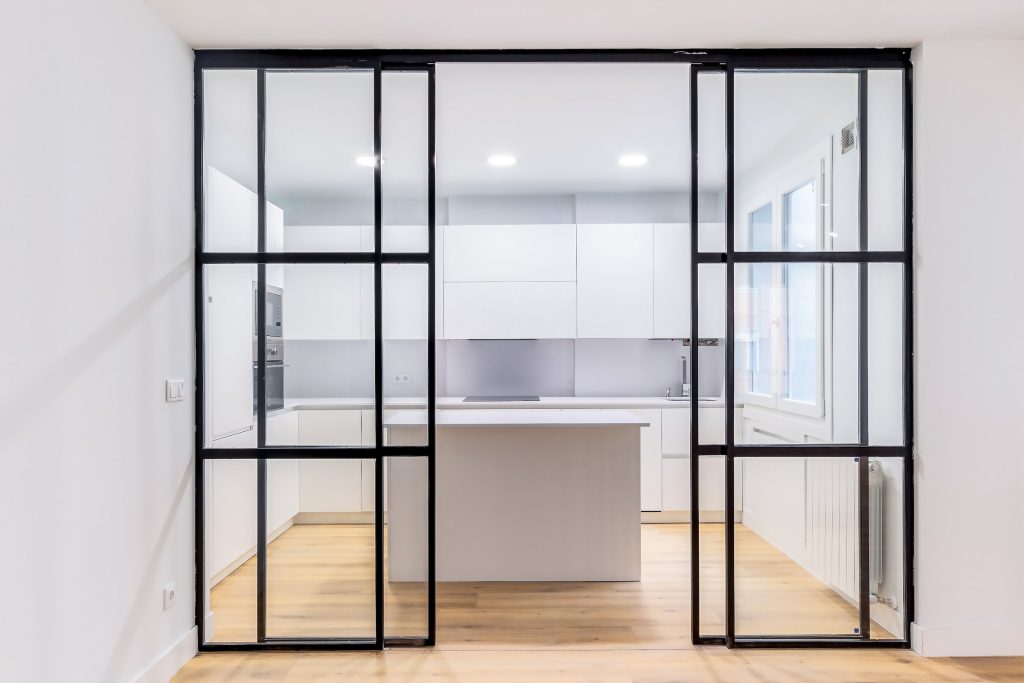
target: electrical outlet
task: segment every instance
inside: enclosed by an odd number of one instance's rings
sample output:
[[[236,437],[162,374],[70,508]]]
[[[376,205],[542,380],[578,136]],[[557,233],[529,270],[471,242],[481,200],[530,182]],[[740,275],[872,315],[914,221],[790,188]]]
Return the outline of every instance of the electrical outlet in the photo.
[[[165,383],[165,398],[166,402],[176,402],[183,401],[185,390],[185,384],[184,380],[174,379],[168,379]]]
[[[407,373],[398,373],[393,376],[392,382],[395,384],[408,384],[410,380],[410,375]]]
[[[164,586],[163,591],[163,607],[165,611],[171,609],[174,605],[176,601],[176,590],[175,583],[172,582]]]

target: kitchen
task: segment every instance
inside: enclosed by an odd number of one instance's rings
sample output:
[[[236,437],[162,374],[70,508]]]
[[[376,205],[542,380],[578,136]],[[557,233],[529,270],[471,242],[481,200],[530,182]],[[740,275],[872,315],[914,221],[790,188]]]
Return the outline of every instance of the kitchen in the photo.
[[[726,265],[706,262],[698,269],[698,338],[690,331],[690,201],[697,205],[698,252],[726,252],[724,82],[721,73],[701,77],[702,176],[690,187],[688,65],[443,64],[436,67],[437,192],[427,197],[428,81],[424,72],[384,72],[381,79],[381,156],[373,156],[373,72],[268,72],[262,86],[252,69],[205,74],[205,251],[282,253],[281,262],[209,264],[205,268],[205,444],[212,448],[255,448],[259,437],[259,367],[263,355],[267,446],[374,448],[379,436],[375,411],[376,309],[380,307],[383,414],[380,435],[388,445],[428,446],[428,263],[383,263],[377,303],[374,263],[287,262],[287,254],[374,253],[375,196],[381,195],[381,251],[391,255],[429,254],[428,211],[434,202],[434,392],[437,411],[437,581],[444,582],[644,582],[644,546],[689,542],[691,392],[696,393],[701,444],[725,444],[728,424],[741,443],[851,443],[858,423],[856,343],[857,265],[750,265],[737,268],[735,397],[727,398]],[[336,459],[301,457],[265,461],[266,519],[257,520],[259,464],[250,458],[208,460],[206,464],[208,639],[211,643],[259,640],[256,558],[261,527],[266,539],[264,636],[287,638],[370,637],[374,628],[374,545],[385,541],[390,590],[384,598],[387,634],[398,639],[424,633],[429,595],[426,456]],[[846,250],[859,170],[841,129],[857,118],[856,77],[845,75],[751,76],[739,93],[764,107],[783,91],[773,117],[737,119],[739,190],[750,230],[736,230],[737,249],[805,248],[779,245],[803,229],[820,249]],[[751,564],[749,590],[783,599],[841,597],[795,626],[773,611],[741,613],[752,632],[857,632],[856,583],[850,463],[744,462],[729,488],[724,454],[700,456],[700,534],[721,534],[728,519],[742,529],[739,545],[770,548],[807,589],[765,588]],[[871,326],[873,430],[898,429],[899,416],[884,398],[900,348],[884,330],[899,330],[898,311],[882,308]],[[902,633],[898,551],[878,552],[891,567],[871,618],[890,633]],[[778,343],[780,282],[805,283],[812,304],[788,307],[798,343]],[[261,89],[265,100],[265,206],[259,208],[256,133]],[[721,624],[724,588],[710,576],[700,602]],[[454,463],[486,452],[496,466],[459,481]],[[586,444],[577,457],[605,449],[607,470],[568,457],[567,439]],[[529,493],[489,506],[506,481],[521,480]],[[337,563],[305,574],[295,557],[331,555]],[[387,529],[375,529],[378,473],[381,483]],[[891,473],[881,497],[899,495],[899,472]],[[341,588],[325,589],[319,578],[342,575]],[[900,124],[879,116],[874,135]],[[261,277],[268,297],[263,312],[256,305]],[[589,502],[572,498],[579,492],[602,492]],[[572,484],[593,469],[607,476]],[[578,547],[558,540],[601,538]],[[903,541],[890,532],[884,542],[898,549]],[[877,79],[880,102],[892,84]],[[477,441],[455,447],[467,430]],[[547,454],[517,461],[517,451]]]

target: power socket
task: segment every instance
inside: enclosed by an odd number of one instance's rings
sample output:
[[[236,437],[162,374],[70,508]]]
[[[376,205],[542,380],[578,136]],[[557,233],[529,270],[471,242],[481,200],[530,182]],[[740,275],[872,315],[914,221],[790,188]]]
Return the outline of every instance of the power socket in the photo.
[[[163,609],[166,611],[172,608],[176,601],[176,590],[175,583],[172,582],[164,586],[163,591]]]
[[[410,375],[407,373],[401,373],[393,375],[392,382],[395,384],[408,384],[410,380]]]

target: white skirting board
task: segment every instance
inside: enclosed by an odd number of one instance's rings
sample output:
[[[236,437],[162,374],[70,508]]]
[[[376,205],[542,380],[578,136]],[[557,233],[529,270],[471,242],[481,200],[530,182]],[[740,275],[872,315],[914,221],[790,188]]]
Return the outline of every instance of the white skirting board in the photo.
[[[931,628],[912,623],[911,628],[911,647],[918,654],[927,657],[973,657],[1024,656],[1024,627]]]
[[[189,661],[197,654],[198,630],[194,625],[181,636],[182,637],[166,651],[141,674],[135,678],[135,683],[166,683]]]
[[[645,511],[641,513],[641,522],[645,524],[670,524],[689,523],[691,515],[690,510],[664,510],[662,511]],[[700,523],[725,523],[725,511],[703,510],[700,514]],[[735,523],[742,523],[743,519],[742,510],[736,510],[735,515]]]

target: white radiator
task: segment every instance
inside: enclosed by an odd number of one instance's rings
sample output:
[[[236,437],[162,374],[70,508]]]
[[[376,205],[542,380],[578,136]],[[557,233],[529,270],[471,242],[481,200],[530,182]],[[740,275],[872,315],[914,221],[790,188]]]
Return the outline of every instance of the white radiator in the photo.
[[[885,475],[879,460],[869,460],[869,490],[868,503],[869,525],[869,592],[873,595],[877,595],[883,578],[884,560],[883,553],[884,545],[883,530],[884,512],[883,505],[884,495]]]

